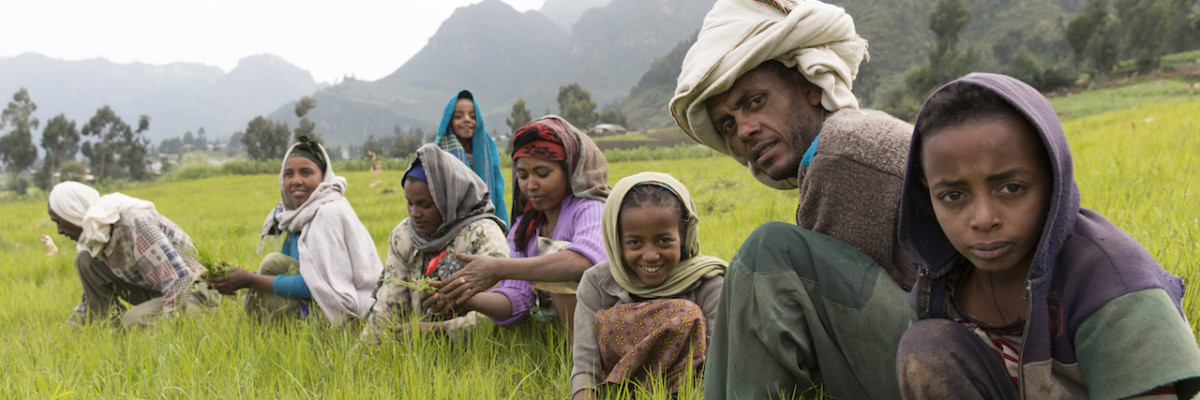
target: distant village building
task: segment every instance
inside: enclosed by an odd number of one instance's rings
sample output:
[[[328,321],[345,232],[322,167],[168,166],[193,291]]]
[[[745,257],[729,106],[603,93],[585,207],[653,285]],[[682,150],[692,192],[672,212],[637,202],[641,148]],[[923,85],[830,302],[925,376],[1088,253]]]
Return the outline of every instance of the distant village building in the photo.
[[[613,124],[605,123],[593,126],[588,133],[591,136],[598,136],[617,135],[626,133],[626,128],[618,124]]]

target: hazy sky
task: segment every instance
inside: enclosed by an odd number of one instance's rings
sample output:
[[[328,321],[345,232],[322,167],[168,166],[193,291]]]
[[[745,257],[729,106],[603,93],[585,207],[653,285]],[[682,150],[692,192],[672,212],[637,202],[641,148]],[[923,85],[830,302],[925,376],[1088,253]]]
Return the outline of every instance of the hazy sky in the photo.
[[[101,57],[117,63],[141,62],[151,64],[190,62],[215,66],[229,72],[242,57],[264,53],[274,54],[312,73],[317,81],[332,83],[347,74],[363,80],[376,80],[392,72],[423,47],[440,25],[456,8],[480,2],[475,0],[160,0],[20,0],[5,2],[0,19],[0,57],[8,57],[27,52],[36,52],[52,58],[77,60]],[[540,8],[545,0],[502,0],[520,11]]]

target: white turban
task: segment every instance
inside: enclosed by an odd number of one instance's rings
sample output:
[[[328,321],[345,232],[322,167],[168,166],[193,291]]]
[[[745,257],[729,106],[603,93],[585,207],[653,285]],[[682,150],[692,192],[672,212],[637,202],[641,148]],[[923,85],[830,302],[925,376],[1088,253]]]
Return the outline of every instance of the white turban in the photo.
[[[96,190],[81,183],[68,181],[56,185],[51,191],[49,198],[50,207],[56,215],[73,224],[82,228],[82,232],[77,242],[77,250],[87,251],[94,256],[98,255],[110,239],[108,227],[120,219],[119,212],[131,209],[146,209],[156,213],[153,203],[135,198],[119,193],[114,193],[100,197]]]
[[[58,184],[53,187],[49,195],[49,205],[51,210],[61,218],[77,226],[82,226],[84,217],[87,211],[100,197],[96,190],[82,183],[71,181],[67,181]]]
[[[858,109],[858,101],[850,91],[860,63],[867,58],[867,41],[856,34],[852,18],[840,7],[813,0],[776,0],[781,6],[792,9],[787,13],[759,0],[718,0],[706,17],[696,42],[686,54],[670,108],[672,115],[682,130],[697,142],[734,157],[740,163],[747,164],[747,160],[731,151],[727,142],[715,129],[705,106],[705,100],[727,91],[740,76],[766,61],[776,60],[791,68],[797,68],[806,79],[822,90],[821,106],[831,111],[849,108]],[[763,172],[751,170],[761,181],[765,176]]]

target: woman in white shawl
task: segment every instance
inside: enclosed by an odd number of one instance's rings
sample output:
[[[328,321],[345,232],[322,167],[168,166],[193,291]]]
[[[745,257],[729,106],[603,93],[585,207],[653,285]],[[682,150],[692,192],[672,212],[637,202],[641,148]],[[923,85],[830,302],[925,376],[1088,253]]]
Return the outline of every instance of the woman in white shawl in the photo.
[[[336,325],[366,316],[373,302],[372,294],[383,267],[371,236],[344,196],[347,186],[345,178],[335,175],[322,146],[302,136],[287,152],[279,179],[281,201],[266,218],[262,234],[263,240],[284,237],[281,251],[264,257],[257,274],[235,267],[228,276],[207,278],[218,291],[225,294],[244,288],[251,288],[245,300],[246,311],[260,317],[287,316],[304,319],[312,310],[310,304],[314,303],[330,322]]]

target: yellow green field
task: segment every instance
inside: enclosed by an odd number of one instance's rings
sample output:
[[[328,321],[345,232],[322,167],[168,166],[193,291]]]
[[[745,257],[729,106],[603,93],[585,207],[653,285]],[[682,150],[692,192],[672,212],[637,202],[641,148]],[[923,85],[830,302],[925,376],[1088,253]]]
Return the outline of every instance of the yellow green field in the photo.
[[[237,300],[227,298],[215,312],[178,319],[143,330],[124,331],[104,326],[70,328],[63,323],[79,299],[81,289],[73,267],[74,243],[56,234],[43,199],[0,202],[0,360],[0,392],[7,398],[334,398],[568,398],[569,353],[559,330],[548,324],[528,324],[515,330],[487,326],[469,342],[454,344],[426,337],[374,347],[358,343],[358,330],[328,327],[318,321],[266,327],[245,317]],[[1084,206],[1101,212],[1140,241],[1166,268],[1190,282],[1184,306],[1194,331],[1200,330],[1200,306],[1197,285],[1200,280],[1200,137],[1200,100],[1165,102],[1094,114],[1066,122]],[[244,266],[257,265],[255,250],[264,215],[278,200],[277,177],[270,175],[222,177],[155,184],[123,190],[126,194],[155,201],[159,211],[187,230],[199,244],[216,248],[222,258]],[[791,221],[796,193],[772,191],[757,183],[732,160],[722,157],[651,162],[622,162],[611,165],[610,182],[639,171],[671,172],[692,190],[702,215],[702,241],[707,253],[729,259],[752,228],[768,220]],[[369,173],[349,173],[349,199],[375,239],[380,256],[385,256],[387,234],[406,215],[402,192],[398,191],[400,171],[385,171],[382,185],[368,189]],[[45,257],[37,236],[51,234],[61,251],[56,256]],[[661,389],[649,388],[642,394],[650,398],[667,398]],[[695,385],[685,388],[679,398],[696,398]]]

